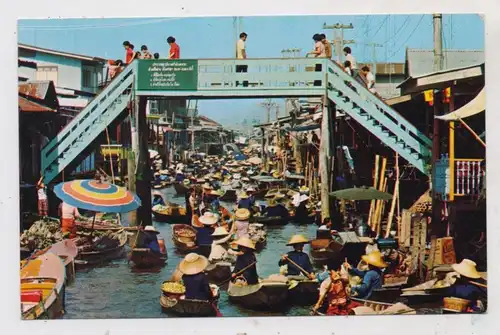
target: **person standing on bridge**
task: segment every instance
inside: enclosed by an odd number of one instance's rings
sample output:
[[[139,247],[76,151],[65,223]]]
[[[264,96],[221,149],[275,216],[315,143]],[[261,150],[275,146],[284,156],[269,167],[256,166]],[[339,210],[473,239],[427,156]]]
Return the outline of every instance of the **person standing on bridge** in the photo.
[[[333,58],[332,57],[332,47],[325,34],[321,34],[322,42],[324,44],[326,57],[329,59]]]
[[[180,57],[180,48],[178,44],[177,45],[176,40],[174,37],[170,36],[167,38],[167,42],[170,46],[170,50],[169,54],[168,59],[179,59]]]
[[[130,64],[132,61],[134,57],[134,52],[129,41],[124,41],[123,44],[124,47],[126,52],[126,64]]]
[[[247,59],[246,46],[247,35],[244,31],[240,34],[240,38],[237,42],[236,47],[236,58],[239,59]],[[246,73],[248,70],[248,65],[236,65],[236,72],[239,73]],[[243,83],[243,87],[248,87],[248,81],[244,81]],[[239,86],[239,82],[237,81],[235,86]]]

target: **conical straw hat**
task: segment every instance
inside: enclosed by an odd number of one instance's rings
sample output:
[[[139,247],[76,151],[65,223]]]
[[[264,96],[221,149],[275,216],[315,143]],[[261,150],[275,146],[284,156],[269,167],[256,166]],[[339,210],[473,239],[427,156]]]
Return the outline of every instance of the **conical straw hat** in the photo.
[[[309,243],[309,240],[304,237],[303,235],[297,234],[298,235],[293,235],[287,244],[287,246],[290,246],[296,244],[304,244]]]
[[[228,231],[223,227],[217,227],[213,233],[211,235],[215,237],[225,236],[229,235]]]
[[[471,260],[467,259],[463,259],[461,263],[452,265],[453,270],[461,275],[469,278],[476,279],[481,278],[481,275],[477,272],[476,267],[476,263]]]
[[[239,194],[240,199],[247,199],[249,197],[248,194],[244,191]]]
[[[215,214],[210,212],[205,212],[199,219],[200,222],[205,225],[213,225],[217,223],[219,218],[218,215]]]
[[[255,250],[255,244],[252,240],[245,236],[240,238],[235,242],[236,245],[249,248],[250,249]]]
[[[374,251],[366,255],[362,255],[362,260],[368,264],[379,268],[384,268],[388,266],[384,261],[382,258],[382,254],[378,251]]]
[[[208,266],[209,262],[207,258],[201,255],[194,253],[190,253],[179,263],[179,270],[183,273],[188,275],[192,275],[200,273],[204,271],[207,266]]]
[[[250,216],[250,212],[248,209],[244,208],[239,208],[241,209],[237,209],[234,214],[236,219],[242,221],[248,220]]]

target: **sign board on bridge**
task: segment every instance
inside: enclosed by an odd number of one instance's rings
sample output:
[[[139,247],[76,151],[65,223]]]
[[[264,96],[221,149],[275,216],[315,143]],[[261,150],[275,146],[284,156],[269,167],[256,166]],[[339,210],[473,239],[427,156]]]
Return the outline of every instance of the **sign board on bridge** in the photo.
[[[138,73],[137,90],[197,90],[198,68],[198,64],[197,60],[177,60],[139,60],[138,69]]]

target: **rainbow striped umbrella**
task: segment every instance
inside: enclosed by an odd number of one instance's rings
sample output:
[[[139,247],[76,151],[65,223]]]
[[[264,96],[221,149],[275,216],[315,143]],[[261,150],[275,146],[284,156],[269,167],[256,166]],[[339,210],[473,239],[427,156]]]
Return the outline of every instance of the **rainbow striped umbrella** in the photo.
[[[74,181],[64,182],[59,184],[54,187],[54,192],[56,196],[66,203],[72,206],[90,211],[106,213],[124,213],[132,211],[140,207],[141,203],[140,199],[134,194],[122,187],[107,183],[104,183],[97,180],[72,180]]]

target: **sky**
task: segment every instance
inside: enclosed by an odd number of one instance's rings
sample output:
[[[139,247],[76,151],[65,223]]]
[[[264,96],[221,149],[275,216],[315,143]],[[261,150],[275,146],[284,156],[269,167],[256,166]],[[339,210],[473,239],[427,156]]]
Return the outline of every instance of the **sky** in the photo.
[[[349,45],[358,62],[373,62],[373,48],[365,44],[376,43],[384,46],[376,48],[376,61],[381,62],[405,62],[405,48],[433,49],[433,27],[431,14],[425,15],[409,15],[283,16],[168,18],[96,19],[65,19],[19,20],[18,25],[19,42],[46,48],[112,59],[124,59],[123,41],[128,40],[139,49],[141,45],[146,44],[151,52],[158,52],[162,55],[167,55],[169,47],[165,40],[169,36],[174,36],[181,48],[181,58],[234,58],[235,43],[241,30],[248,34],[246,49],[249,58],[270,58],[282,57],[282,49],[295,48],[302,48],[302,56],[313,48],[313,33],[325,33],[329,39],[333,39],[333,31],[323,29],[323,24],[351,24],[355,27],[344,31],[344,40],[354,40],[355,44]],[[485,40],[484,31],[484,23],[478,14],[444,14],[443,19],[443,48],[448,49],[484,49]],[[258,99],[250,100],[205,100],[198,103],[199,112],[225,125],[233,126],[245,118],[257,118],[264,121],[265,112]],[[284,111],[282,100],[275,100],[280,106]],[[238,118],[233,117],[237,112]]]

